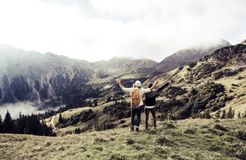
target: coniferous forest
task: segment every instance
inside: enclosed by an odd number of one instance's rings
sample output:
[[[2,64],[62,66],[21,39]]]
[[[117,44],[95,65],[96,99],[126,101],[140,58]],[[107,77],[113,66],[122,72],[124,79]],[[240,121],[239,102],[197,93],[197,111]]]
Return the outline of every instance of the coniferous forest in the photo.
[[[11,115],[7,110],[7,112],[4,119],[0,116],[0,133],[5,133],[24,134],[29,134],[47,136],[54,136],[52,129],[53,128],[48,127],[42,120],[41,121],[38,115],[31,114],[33,115],[23,115],[20,113],[18,118],[17,119],[13,119],[11,116]]]

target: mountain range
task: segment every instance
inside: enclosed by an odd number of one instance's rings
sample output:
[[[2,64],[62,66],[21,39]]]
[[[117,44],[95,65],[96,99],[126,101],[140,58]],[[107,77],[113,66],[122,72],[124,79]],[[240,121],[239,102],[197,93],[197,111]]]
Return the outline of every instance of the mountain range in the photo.
[[[159,67],[167,62],[170,66],[172,61],[164,60],[159,64],[150,60],[122,58],[114,58],[110,60],[91,63],[85,61],[75,60],[62,56],[58,56],[50,53],[44,54],[22,51],[17,54],[5,54],[5,63],[1,63],[1,100],[5,100],[12,96],[13,102],[20,101],[37,101],[34,95],[40,95],[40,103],[53,106],[57,98],[72,106],[72,108],[63,108],[56,112],[50,112],[40,115],[42,123],[53,128],[53,132],[58,137],[49,137],[13,134],[2,134],[0,140],[3,147],[0,151],[3,159],[32,159],[33,157],[43,159],[161,159],[245,159],[245,149],[246,139],[245,125],[246,110],[245,106],[246,100],[246,43],[244,42],[234,45],[226,45],[212,50],[208,53],[196,50],[196,53],[205,53],[198,59],[196,54],[188,53],[181,56],[174,56],[188,61],[180,63],[175,57],[173,63],[173,70]],[[124,85],[130,87],[136,79],[141,79],[144,88],[150,82],[159,79],[161,84],[170,81],[171,85],[167,87],[159,94],[156,106],[157,129],[144,130],[142,122],[138,133],[128,131],[130,123],[130,97],[124,94],[114,82],[114,78],[122,78]],[[96,104],[82,104],[86,98],[97,100]],[[23,61],[10,61],[15,59],[20,59]],[[184,52],[184,50],[174,54]]]
[[[222,47],[230,45],[227,41],[223,40],[218,43],[207,46],[199,46],[179,51],[168,57],[159,63],[149,59],[138,59],[119,57],[113,58],[107,61],[89,62],[82,60],[73,59],[63,56],[59,56],[52,53],[41,54],[35,51],[27,51],[9,46],[5,45],[0,45],[0,54],[1,58],[0,62],[0,104],[28,101],[35,102],[39,106],[44,107],[49,106],[57,106],[61,103],[72,106],[79,106],[84,104],[84,100],[88,98],[99,98],[102,90],[105,86],[112,87],[112,83],[116,78],[131,79],[131,80],[140,79],[146,80],[149,77],[167,72],[183,64],[194,61],[204,56],[212,53],[213,51]]]
[[[39,103],[44,102],[49,103],[50,100],[55,101],[60,97],[62,97],[64,103],[69,104],[69,100],[76,104],[78,100],[81,101],[81,98],[93,97],[95,93],[91,93],[92,87],[87,83],[90,82],[101,83],[108,80],[122,75],[129,74],[139,71],[139,73],[143,73],[150,68],[156,65],[156,62],[146,59],[115,58],[113,58],[108,61],[103,61],[91,63],[86,61],[73,59],[64,56],[60,56],[50,53],[43,54],[32,51],[26,51],[8,46],[1,45],[0,48],[1,63],[0,64],[0,104],[9,103],[13,103],[23,101],[31,101]]]
[[[144,88],[150,82],[154,82],[154,80],[159,79],[161,84],[166,82],[172,80],[171,85],[167,87],[159,94],[156,106],[157,116],[157,121],[170,120],[176,120],[194,118],[218,118],[223,117],[222,111],[233,110],[234,118],[239,118],[246,115],[246,110],[245,105],[246,101],[246,46],[243,42],[238,44],[227,46],[221,48],[208,55],[197,60],[175,68],[175,69],[148,78],[143,81]],[[98,103],[95,105],[87,105],[78,108],[68,109],[45,119],[46,124],[56,129],[55,132],[59,135],[69,134],[79,130],[79,132],[104,130],[108,129],[125,127],[129,126],[129,122],[130,112],[129,108],[130,104],[130,97],[124,94],[115,83],[111,88],[106,88],[97,99]],[[130,87],[134,81],[127,79],[123,80],[124,85]],[[64,117],[63,122],[59,122],[59,116]]]

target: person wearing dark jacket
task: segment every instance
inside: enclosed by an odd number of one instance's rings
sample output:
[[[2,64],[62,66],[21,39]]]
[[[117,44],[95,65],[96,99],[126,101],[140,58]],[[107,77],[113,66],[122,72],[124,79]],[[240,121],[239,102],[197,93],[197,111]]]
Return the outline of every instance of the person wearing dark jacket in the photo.
[[[134,131],[134,127],[138,133],[139,129],[139,128],[141,120],[141,107],[144,105],[143,100],[143,95],[147,93],[152,91],[157,85],[158,84],[158,80],[150,87],[146,88],[148,89],[143,88],[141,83],[138,79],[133,85],[133,87],[129,88],[124,87],[121,82],[121,80],[117,79],[116,82],[124,92],[129,93],[131,97],[131,126],[130,131]],[[137,121],[135,122],[134,123],[134,118],[137,117]]]
[[[156,128],[156,113],[155,109],[156,103],[156,98],[162,90],[170,84],[170,82],[167,82],[159,88],[150,92],[146,93],[145,96],[145,107],[146,123],[146,129],[148,129],[148,126],[149,114],[151,111],[151,113],[153,117],[154,125],[155,130]],[[148,86],[148,88],[154,87],[153,86],[153,85],[151,82]]]

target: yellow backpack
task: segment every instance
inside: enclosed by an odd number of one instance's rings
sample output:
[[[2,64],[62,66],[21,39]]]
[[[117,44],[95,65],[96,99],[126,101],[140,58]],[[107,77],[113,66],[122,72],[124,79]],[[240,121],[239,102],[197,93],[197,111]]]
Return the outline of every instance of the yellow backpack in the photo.
[[[137,108],[135,107],[139,107],[140,103],[140,98],[141,100],[140,95],[140,89],[136,88],[134,88],[131,95],[132,105],[132,107]]]

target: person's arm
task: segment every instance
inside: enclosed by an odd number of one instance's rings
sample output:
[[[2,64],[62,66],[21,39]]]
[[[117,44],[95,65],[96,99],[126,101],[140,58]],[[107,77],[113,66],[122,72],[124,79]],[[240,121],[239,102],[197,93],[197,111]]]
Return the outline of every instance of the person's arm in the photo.
[[[161,86],[161,87],[157,89],[157,93],[158,93],[171,84],[170,83],[169,81],[167,82]]]
[[[149,92],[153,91],[155,87],[159,84],[159,80],[156,80],[151,88],[147,88],[147,89],[142,88],[143,94],[149,93]]]
[[[130,93],[131,89],[132,88],[127,88],[122,85],[121,80],[117,79],[116,82],[119,86],[124,92]]]
[[[159,84],[159,80],[156,80],[153,85],[150,89],[151,91]]]

